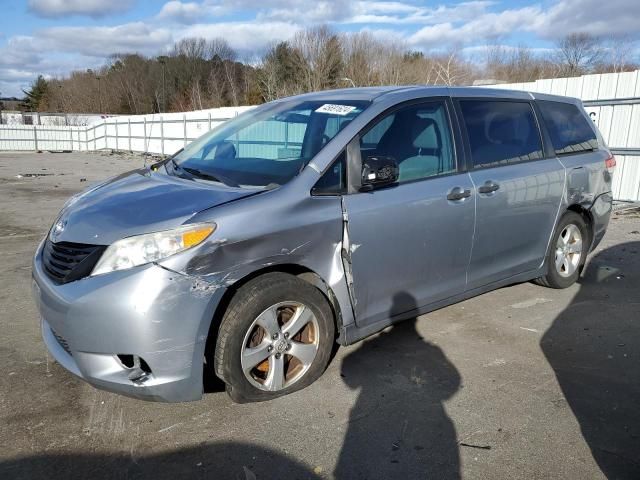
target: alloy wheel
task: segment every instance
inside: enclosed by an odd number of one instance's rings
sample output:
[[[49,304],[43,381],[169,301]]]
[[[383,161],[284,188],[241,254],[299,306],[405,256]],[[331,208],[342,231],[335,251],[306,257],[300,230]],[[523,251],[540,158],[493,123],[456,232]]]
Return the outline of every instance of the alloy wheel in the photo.
[[[245,335],[241,355],[241,366],[246,379],[257,388],[268,391],[278,391],[288,387],[303,377],[313,363],[319,348],[319,329],[316,317],[312,310],[304,304],[293,301],[284,301],[271,306],[262,312],[252,323]]]
[[[574,224],[568,224],[562,231],[557,241],[555,255],[555,267],[559,275],[563,277],[569,277],[575,273],[579,266],[582,254],[583,244],[582,235],[579,228]]]

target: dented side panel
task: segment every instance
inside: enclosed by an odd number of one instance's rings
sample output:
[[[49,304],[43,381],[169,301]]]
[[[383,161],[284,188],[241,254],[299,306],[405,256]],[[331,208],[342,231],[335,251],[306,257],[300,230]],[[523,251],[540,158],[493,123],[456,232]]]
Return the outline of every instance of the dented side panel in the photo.
[[[196,278],[211,290],[231,287],[237,282],[259,270],[287,265],[301,266],[317,274],[329,288],[338,305],[340,326],[348,325],[354,321],[352,308],[343,265],[343,227],[341,202],[340,197],[289,196],[285,186],[279,192],[270,192],[197,215],[193,220],[215,222],[218,228],[208,241],[187,255],[177,255],[160,263],[165,267]],[[306,172],[318,173],[308,168]]]
[[[588,209],[592,206],[596,198],[600,195],[611,191],[611,175],[605,167],[605,160],[609,154],[604,150],[598,150],[593,152],[588,152],[576,155],[559,157],[560,161],[565,168],[567,173],[566,188],[566,201],[567,205],[572,205],[576,204]]]

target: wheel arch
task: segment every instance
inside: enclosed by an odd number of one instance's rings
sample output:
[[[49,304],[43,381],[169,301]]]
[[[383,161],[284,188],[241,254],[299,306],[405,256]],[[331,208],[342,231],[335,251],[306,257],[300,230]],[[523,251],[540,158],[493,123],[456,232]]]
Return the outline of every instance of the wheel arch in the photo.
[[[572,204],[567,207],[566,212],[573,212],[579,214],[583,219],[587,227],[589,236],[588,240],[589,250],[591,250],[591,245],[593,244],[594,236],[594,219],[592,214],[590,210],[579,204]]]
[[[254,270],[235,281],[232,285],[228,286],[225,292],[215,308],[207,337],[205,349],[205,356],[208,363],[214,359],[218,334],[223,317],[233,297],[239,289],[250,281],[265,274],[274,272],[285,273],[295,276],[318,288],[327,301],[332,311],[336,328],[336,335],[339,333],[342,322],[341,308],[338,299],[329,285],[318,273],[307,267],[299,264],[291,263],[284,263],[261,268]]]

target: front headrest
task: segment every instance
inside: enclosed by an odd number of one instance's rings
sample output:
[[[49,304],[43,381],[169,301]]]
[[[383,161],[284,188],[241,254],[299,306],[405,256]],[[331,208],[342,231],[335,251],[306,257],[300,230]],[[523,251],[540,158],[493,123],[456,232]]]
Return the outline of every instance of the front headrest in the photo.
[[[441,140],[438,126],[433,119],[421,119],[416,125],[417,134],[414,138],[413,143],[413,147],[420,149],[432,149],[436,150],[441,148]]]

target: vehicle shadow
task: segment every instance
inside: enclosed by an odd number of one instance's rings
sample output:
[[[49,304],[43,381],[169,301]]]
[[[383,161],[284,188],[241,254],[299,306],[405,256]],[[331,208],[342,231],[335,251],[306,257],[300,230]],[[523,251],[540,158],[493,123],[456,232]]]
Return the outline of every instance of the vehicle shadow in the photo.
[[[191,480],[206,479],[224,480],[287,479],[300,479],[317,480],[321,479],[306,466],[279,453],[254,445],[236,442],[231,443],[214,443],[192,448],[174,450],[167,453],[139,457],[120,453],[107,455],[54,453],[31,456],[0,462],[0,478],[7,480],[27,479],[32,480],[49,480],[154,479],[187,479]]]
[[[440,348],[422,337],[416,329],[416,318],[399,323],[375,337],[364,341],[360,347],[342,360],[342,378],[350,388],[359,390],[358,398],[351,411],[344,442],[334,474],[336,479],[404,479],[419,478],[460,479],[460,462],[455,428],[444,407],[444,401],[453,396],[460,386],[460,374]],[[415,304],[415,300],[402,292],[394,298],[394,305]]]
[[[608,479],[640,479],[640,242],[629,242],[606,249],[594,256],[580,281],[580,290],[572,302],[555,320],[541,340],[541,348],[554,371],[567,403],[579,423],[582,434],[602,472]]]

